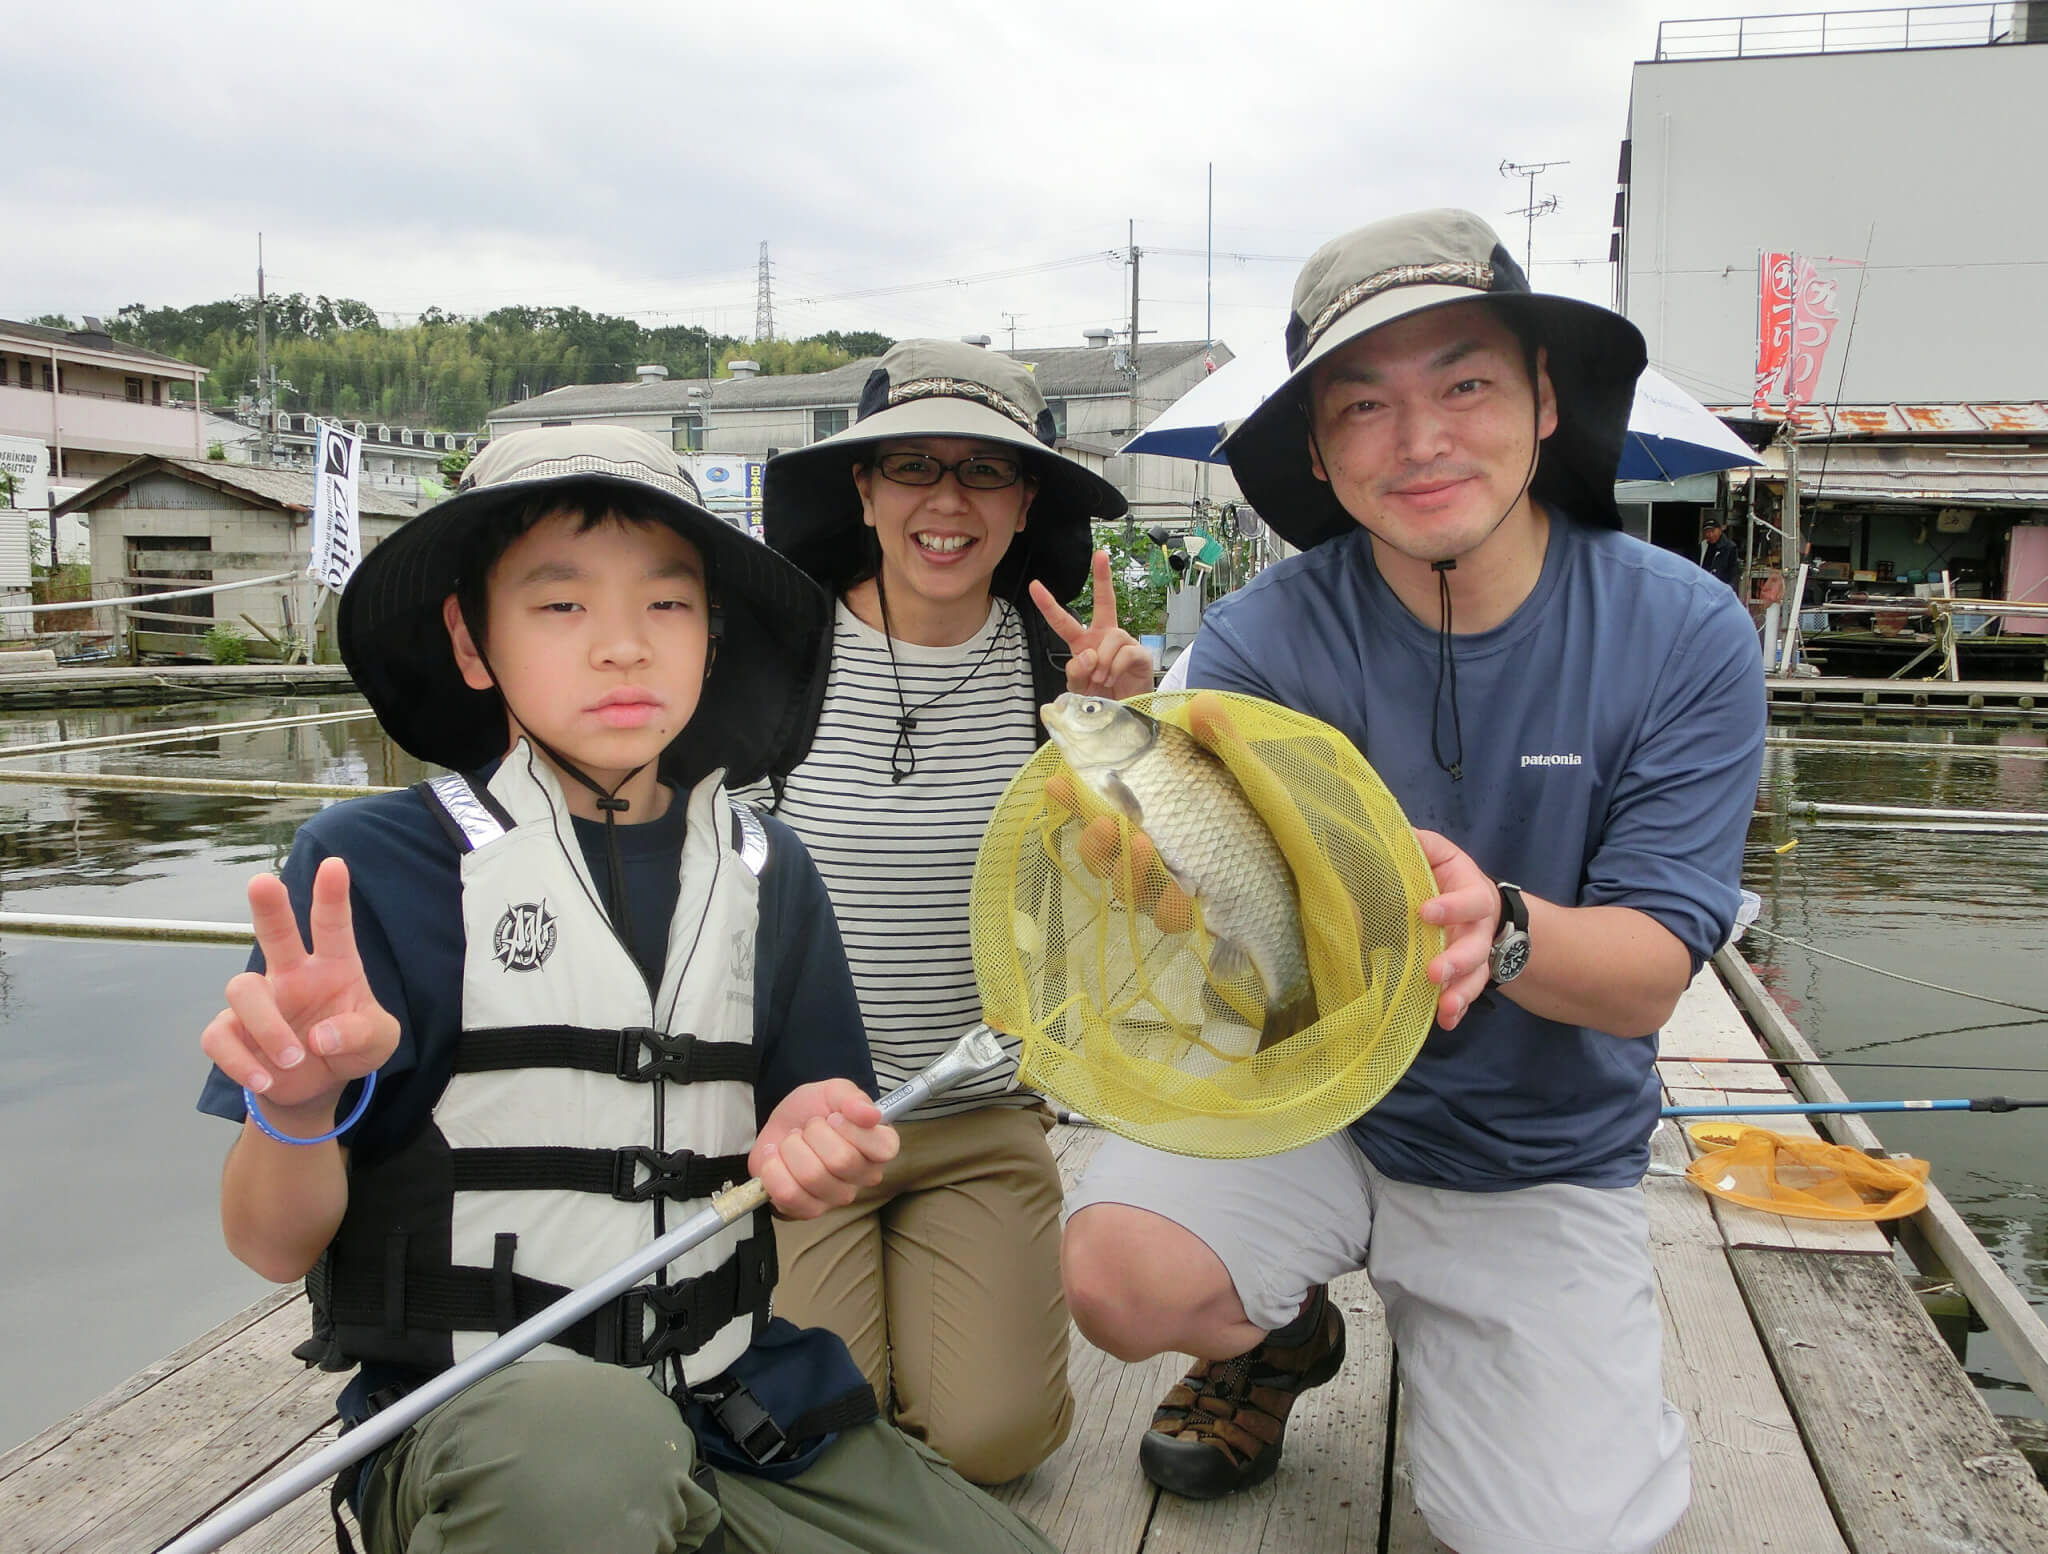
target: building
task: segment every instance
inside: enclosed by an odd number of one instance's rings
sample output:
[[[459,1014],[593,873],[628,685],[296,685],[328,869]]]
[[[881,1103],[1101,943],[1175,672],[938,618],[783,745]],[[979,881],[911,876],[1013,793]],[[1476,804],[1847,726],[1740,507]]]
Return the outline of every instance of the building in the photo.
[[[135,460],[57,505],[59,516],[80,512],[89,519],[95,594],[115,597],[304,571],[309,556],[314,477],[310,472],[236,465],[214,460],[154,456]],[[302,637],[313,597],[311,583],[297,575],[276,583],[230,593],[166,601],[158,610],[121,609],[112,629],[124,638],[132,626],[144,652],[203,654],[200,639],[217,620],[235,626],[253,639]],[[422,507],[367,485],[358,493],[361,540],[366,552]],[[320,617],[322,638],[331,619],[331,599]]]
[[[277,410],[271,414],[269,467],[312,471],[317,427],[323,418],[362,439],[361,490],[377,489],[408,499],[421,497],[421,480],[440,481],[440,462],[452,453],[475,453],[484,441],[478,434],[434,430]],[[229,416],[208,416],[212,442],[218,442],[228,463],[258,463],[262,461],[263,415],[253,409],[237,411]]]
[[[2021,531],[2048,520],[2048,313],[2038,303],[2048,252],[2048,210],[2005,149],[2048,143],[2047,3],[1828,12],[1663,23],[1655,56],[1635,65],[1615,211],[1616,303],[1644,332],[1652,365],[1754,437],[1796,436],[1801,506],[1793,559],[1812,563],[1817,587],[1804,597],[1839,607],[1827,627],[1914,640],[1887,612],[1851,613],[1850,605],[1939,588],[1944,569],[1959,593],[2048,600],[2048,584],[2011,560],[2034,541]],[[1764,256],[1772,253],[1804,260],[1834,322],[1788,430],[1782,394],[1755,410]],[[1759,560],[1758,598],[1792,591],[1796,580],[1777,575],[1787,457],[1779,445],[1769,469],[1693,497],[1726,506]],[[1701,507],[1658,508],[1657,540],[1685,550],[1695,545]]]
[[[633,426],[668,440],[680,451],[760,458],[827,438],[849,426],[875,359],[869,358],[816,374],[757,376],[742,362],[730,379],[672,380],[658,367],[641,368],[636,382],[565,387],[495,410],[487,420],[492,437],[527,427],[590,421]],[[1007,352],[1033,368],[1055,423],[1059,449],[1108,477],[1137,508],[1186,509],[1208,479],[1210,494],[1219,501],[1239,499],[1226,467],[1144,455],[1125,458],[1116,449],[1202,378],[1211,346],[1201,341],[1147,343],[1138,350],[1134,372],[1129,350],[1111,345],[1108,332],[1095,332],[1086,346]],[[1232,358],[1220,343],[1212,349],[1216,366]]]
[[[0,319],[0,435],[41,439],[50,450],[49,476],[62,486],[79,487],[119,468],[137,456],[204,457],[198,391],[205,369],[164,354],[125,345],[113,340],[96,319],[88,318],[83,329],[69,331]]]

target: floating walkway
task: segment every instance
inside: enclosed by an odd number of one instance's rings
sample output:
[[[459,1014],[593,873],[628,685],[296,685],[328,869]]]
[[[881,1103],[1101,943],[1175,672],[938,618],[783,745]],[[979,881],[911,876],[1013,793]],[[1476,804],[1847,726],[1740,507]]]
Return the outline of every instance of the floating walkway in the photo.
[[[1683,1180],[1654,1174],[1645,1183],[1665,1330],[1665,1391],[1691,1422],[1693,1506],[1662,1548],[1670,1554],[2036,1554],[2048,1546],[2048,1493],[1980,1398],[1913,1292],[1879,1227],[1788,1220],[1706,1198]],[[1071,1372],[1078,1405],[1072,1437],[1047,1464],[999,1492],[1071,1554],[1423,1554],[1439,1549],[1413,1507],[1390,1347],[1369,1282],[1357,1274],[1332,1287],[1349,1321],[1349,1355],[1337,1380],[1304,1396],[1291,1418],[1283,1466],[1267,1485],[1222,1501],[1197,1504],[1157,1492],[1137,1471],[1136,1449],[1155,1403],[1185,1367],[1177,1356],[1127,1367],[1074,1338]],[[303,1297],[295,1289],[270,1296],[0,1459],[0,1547],[12,1554],[143,1554],[194,1525],[255,1482],[331,1440],[339,1376],[302,1368],[289,1351],[307,1332]],[[2048,1398],[2048,1331],[1938,1193],[1903,1233],[1922,1261],[1939,1260],[2038,1392]],[[1727,953],[1693,984],[1667,1028],[1666,1046],[1694,1057],[1739,1056],[1812,1056],[1742,963]],[[1770,1067],[1668,1063],[1663,1078],[1673,1101],[1708,1105],[1796,1101]],[[324,1495],[313,1494],[226,1546],[243,1554],[319,1554],[333,1545]],[[1070,1183],[1102,1138],[1095,1129],[1059,1128],[1053,1142]],[[1655,1141],[1658,1166],[1679,1167],[1691,1146],[1670,1126]],[[1876,1143],[1859,1118],[1830,1123],[1842,1143]],[[1815,1100],[1838,1098],[1825,1071],[1809,1071]]]
[[[1769,704],[1773,717],[1808,716],[1819,718],[1895,714],[1926,721],[1967,721],[1985,726],[2048,724],[2048,681],[1960,681],[1905,679],[1858,679],[1823,676],[1766,676]]]
[[[213,701],[228,697],[346,695],[357,690],[345,666],[338,664],[285,665],[277,664],[150,666],[137,667],[75,668],[0,675],[0,711],[162,704],[187,701]]]

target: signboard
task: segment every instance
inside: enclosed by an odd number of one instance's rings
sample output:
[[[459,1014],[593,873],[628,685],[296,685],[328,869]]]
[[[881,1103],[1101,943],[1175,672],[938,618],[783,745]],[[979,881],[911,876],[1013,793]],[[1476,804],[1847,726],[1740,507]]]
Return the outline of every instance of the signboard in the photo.
[[[1770,252],[1760,257],[1757,354],[1752,406],[1757,412],[1769,409],[1774,398],[1783,401],[1787,414],[1819,397],[1820,372],[1838,319],[1836,280],[1819,275],[1816,261],[1792,253]]]
[[[702,454],[689,456],[688,464],[708,509],[736,527],[744,527],[758,539],[761,533],[761,509],[764,460],[739,455]]]
[[[0,435],[0,472],[9,478],[0,482],[0,590],[28,589],[31,579],[32,546],[37,539],[47,546],[49,530],[47,514],[50,503],[47,444],[37,439]],[[26,617],[11,617],[17,624]]]
[[[333,591],[340,592],[361,560],[358,503],[361,439],[324,420],[317,425],[311,549],[307,575]]]

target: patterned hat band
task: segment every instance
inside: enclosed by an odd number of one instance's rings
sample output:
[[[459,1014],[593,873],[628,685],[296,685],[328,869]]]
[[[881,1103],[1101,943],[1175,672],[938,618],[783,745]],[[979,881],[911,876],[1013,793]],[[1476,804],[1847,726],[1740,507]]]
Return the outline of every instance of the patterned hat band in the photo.
[[[910,380],[890,388],[883,409],[918,400],[937,397],[961,398],[980,404],[1001,414],[1035,437],[1039,435],[1034,419],[1024,408],[1008,397],[985,385],[969,380],[947,377],[930,377]]]
[[[1392,289],[1415,285],[1448,285],[1465,287],[1484,292],[1494,288],[1495,267],[1484,262],[1447,262],[1393,266],[1350,285],[1318,313],[1296,351],[1290,354],[1295,366],[1341,315],[1370,298]]]
[[[579,455],[570,457],[535,461],[521,465],[489,481],[479,482],[466,470],[457,490],[467,491],[515,481],[536,481],[578,475],[609,476],[655,486],[696,506],[703,506],[701,493],[692,476],[679,466],[665,469],[634,460],[609,459],[591,455]]]

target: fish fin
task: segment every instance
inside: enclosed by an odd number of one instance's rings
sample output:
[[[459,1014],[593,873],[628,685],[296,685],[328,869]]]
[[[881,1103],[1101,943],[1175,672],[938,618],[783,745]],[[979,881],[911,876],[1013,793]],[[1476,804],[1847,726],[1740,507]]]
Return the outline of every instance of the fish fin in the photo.
[[[1281,1009],[1270,1012],[1260,1036],[1258,1051],[1264,1051],[1284,1040],[1309,1028],[1317,1022],[1319,1013],[1312,989]]]
[[[1105,773],[1098,783],[1098,791],[1103,799],[1124,815],[1135,826],[1143,827],[1143,804],[1116,771]]]
[[[1209,957],[1209,970],[1214,980],[1229,981],[1248,976],[1258,980],[1257,969],[1253,958],[1245,947],[1235,939],[1220,935],[1214,935],[1211,942]]]

